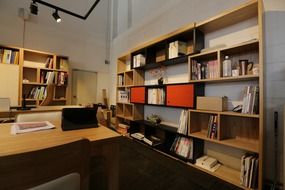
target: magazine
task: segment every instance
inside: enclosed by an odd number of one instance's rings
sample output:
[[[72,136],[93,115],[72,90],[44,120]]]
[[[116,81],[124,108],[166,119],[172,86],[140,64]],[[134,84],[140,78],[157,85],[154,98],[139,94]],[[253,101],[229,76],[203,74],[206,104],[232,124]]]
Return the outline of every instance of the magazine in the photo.
[[[43,130],[52,129],[56,127],[48,121],[42,121],[40,122],[28,122],[14,123],[11,128],[11,134],[17,134],[30,132]]]

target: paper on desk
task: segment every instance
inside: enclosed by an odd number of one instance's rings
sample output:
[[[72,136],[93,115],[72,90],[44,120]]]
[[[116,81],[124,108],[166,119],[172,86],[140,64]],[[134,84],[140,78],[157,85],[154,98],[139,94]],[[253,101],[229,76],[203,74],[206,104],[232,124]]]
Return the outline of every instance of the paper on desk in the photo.
[[[44,130],[55,128],[55,126],[49,122],[47,121],[43,121],[39,122],[28,122],[14,123],[11,127],[11,134],[17,134],[30,132]]]

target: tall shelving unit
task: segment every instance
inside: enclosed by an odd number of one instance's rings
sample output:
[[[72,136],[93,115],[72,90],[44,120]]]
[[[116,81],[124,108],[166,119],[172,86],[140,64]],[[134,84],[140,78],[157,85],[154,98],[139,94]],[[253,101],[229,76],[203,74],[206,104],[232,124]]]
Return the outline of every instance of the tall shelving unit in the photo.
[[[21,75],[22,80],[21,87],[20,99],[21,101],[24,95],[26,98],[27,105],[40,106],[42,102],[45,98],[42,94],[37,97],[33,95],[32,90],[37,88],[41,88],[47,91],[47,86],[51,85],[53,89],[51,90],[53,94],[51,99],[50,105],[65,105],[67,100],[68,74],[68,57],[62,56],[58,56],[54,54],[38,51],[27,49],[23,49],[23,58],[21,61],[22,71]],[[53,74],[52,81],[48,81],[49,74]]]
[[[44,92],[47,88],[47,86],[51,86],[50,88],[52,93],[51,102],[49,102],[49,105],[65,105],[67,101],[68,97],[68,76],[69,72],[68,63],[68,57],[40,51],[23,48],[12,47],[6,46],[0,46],[1,52],[1,54],[6,50],[17,53],[11,57],[10,62],[5,61],[2,63],[3,55],[1,55],[1,64],[7,64],[16,65],[19,67],[18,102],[19,106],[22,104],[23,96],[25,96],[27,105],[40,106],[44,99]],[[41,95],[37,96],[31,91],[37,88],[42,88]],[[48,83],[47,81],[49,73],[53,73],[53,79]]]
[[[142,105],[136,105],[132,103],[130,103],[130,98],[129,94],[130,90],[130,87],[137,85],[142,85],[144,82],[144,73],[140,71],[135,70],[130,68],[130,55],[124,55],[119,58],[117,64],[117,88],[116,92],[117,100],[117,108],[116,113],[117,121],[117,125],[120,123],[125,123],[129,125],[130,121],[143,119],[143,114],[144,114]],[[125,94],[124,95],[124,98],[120,98],[121,93]]]
[[[263,83],[264,78],[263,73],[263,5],[261,0],[254,0],[204,21],[187,26],[171,33],[151,41],[131,50],[129,54],[118,59],[118,75],[126,75],[126,72],[140,72],[141,79],[139,83],[133,83],[130,85],[117,86],[117,89],[128,88],[134,89],[133,94],[140,94],[136,91],[145,93],[143,97],[132,97],[132,93],[129,95],[136,101],[124,103],[117,102],[117,118],[119,118],[119,123],[128,116],[132,120],[130,133],[141,132],[146,135],[160,133],[160,135],[162,130],[164,134],[159,136],[165,140],[165,145],[161,145],[153,148],[172,157],[178,158],[189,165],[234,185],[242,189],[251,189],[240,184],[240,177],[241,173],[239,167],[232,167],[230,162],[240,164],[241,158],[235,152],[249,153],[257,155],[259,160],[258,167],[258,182],[257,189],[262,189],[263,169],[263,126],[264,128]],[[259,86],[259,112],[252,114],[247,114],[228,111],[222,111],[198,110],[194,108],[186,107],[189,113],[190,117],[188,133],[182,137],[194,139],[194,148],[197,154],[201,154],[201,148],[206,144],[222,146],[222,155],[226,156],[219,161],[223,164],[216,172],[210,172],[195,165],[195,155],[193,160],[186,160],[172,154],[169,150],[170,146],[173,142],[175,135],[179,135],[172,126],[161,125],[155,126],[143,120],[143,108],[140,107],[140,117],[136,117],[136,112],[127,112],[134,114],[130,116],[125,114],[125,105],[131,105],[131,107],[149,105],[148,100],[147,89],[152,88],[157,88],[164,89],[174,84],[168,84],[148,86],[143,84],[144,76],[141,72],[162,66],[168,66],[175,67],[176,64],[183,64],[188,61],[188,84],[199,85],[203,85],[206,91],[209,86],[214,84],[217,88],[225,84],[233,83],[237,84],[242,83],[257,85]],[[213,33],[217,34],[221,30],[246,21],[256,22],[257,37],[253,38],[248,33],[246,40],[219,48],[206,51],[200,52],[204,45],[204,36],[208,36]],[[246,59],[258,64],[259,70],[259,74],[252,74],[227,77],[223,77],[223,69],[222,64],[226,55],[231,56],[232,62],[236,62],[241,59]],[[193,61],[201,62],[213,61],[217,61],[217,76],[210,78],[196,80],[192,75],[192,68]],[[192,46],[186,55],[171,59],[167,59],[167,44],[174,40],[182,40],[186,41],[188,45]],[[217,137],[213,139],[206,136],[209,118],[212,115],[217,116]],[[147,63],[143,66],[134,68],[131,61],[133,56],[139,54],[144,54]],[[125,68],[126,62],[131,62],[131,70],[127,71],[120,68]],[[166,98],[165,103],[156,106],[160,106],[162,110],[167,104],[167,97],[168,93],[166,89]],[[163,54],[164,60],[157,61],[156,56]]]

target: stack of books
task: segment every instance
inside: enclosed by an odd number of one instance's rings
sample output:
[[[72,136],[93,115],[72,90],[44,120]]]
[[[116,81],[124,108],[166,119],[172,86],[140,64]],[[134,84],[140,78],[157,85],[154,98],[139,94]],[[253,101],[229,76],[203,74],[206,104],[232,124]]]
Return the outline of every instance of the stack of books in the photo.
[[[242,185],[245,187],[254,189],[257,188],[258,174],[258,166],[259,160],[257,156],[256,155],[252,155],[246,154],[247,155],[243,155],[241,161],[241,166],[240,181],[241,185]]]
[[[56,79],[56,83],[58,86],[62,86],[67,85],[68,81],[68,73],[64,72],[58,72],[57,75]]]
[[[129,91],[127,90],[119,90],[118,93],[118,102],[123,103],[128,103],[129,101]]]
[[[186,135],[187,134],[190,123],[190,112],[187,110],[182,110],[180,116],[178,128],[177,133],[184,134]]]
[[[49,57],[46,59],[45,65],[45,69],[46,68],[52,69],[53,67],[53,58]]]
[[[0,49],[0,61],[1,63],[14,64],[18,64],[19,60],[19,53],[18,51],[14,51],[7,49]]]
[[[217,139],[217,115],[210,115],[210,116],[208,124],[207,137],[213,139]]]
[[[55,83],[54,82],[55,72],[51,71],[45,72],[46,71],[42,71],[40,77],[40,83],[51,84]]]
[[[132,133],[130,136],[138,140],[142,141],[151,146],[156,146],[162,143],[161,139],[159,139],[159,138],[152,135],[148,137],[146,137],[141,133],[137,132],[139,133]]]
[[[196,160],[195,165],[196,165],[209,171],[214,172],[222,165],[218,162],[218,160],[212,157],[206,155],[201,157],[197,159]]]
[[[187,44],[186,42],[178,41],[179,40],[169,43],[168,56],[169,59],[175,58],[180,56],[188,54],[187,53]]]
[[[196,60],[192,60],[191,63],[191,76],[192,80],[210,79],[217,78],[219,77],[219,68],[217,60],[213,60],[204,62],[197,62]]]
[[[124,75],[118,75],[118,86],[123,86],[124,84]]]
[[[242,113],[249,114],[258,114],[259,112],[259,86],[255,86],[249,85],[251,86],[247,86],[244,88],[242,102],[243,100]]]
[[[29,94],[28,98],[31,99],[37,99],[41,100],[46,98],[47,94],[46,87],[42,86],[40,87],[36,87],[32,88]]]
[[[145,56],[142,54],[138,54],[134,56],[133,57],[133,68],[141,67],[141,66],[145,65],[146,61]]]
[[[177,136],[174,141],[170,149],[170,151],[171,151],[180,156],[186,159],[193,159],[193,140],[190,138],[183,137],[179,136]]]
[[[163,105],[165,102],[165,92],[163,88],[152,88],[148,89],[148,104],[152,104]]]

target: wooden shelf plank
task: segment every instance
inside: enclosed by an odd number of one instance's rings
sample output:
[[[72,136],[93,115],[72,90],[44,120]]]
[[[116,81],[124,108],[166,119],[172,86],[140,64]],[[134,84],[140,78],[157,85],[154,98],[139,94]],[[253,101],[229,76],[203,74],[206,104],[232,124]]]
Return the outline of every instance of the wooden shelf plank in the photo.
[[[31,82],[23,82],[23,85],[38,85],[45,86],[48,84],[43,83]]]
[[[186,163],[193,167],[209,174],[225,181],[235,185],[243,189],[248,189],[240,185],[240,171],[230,168],[224,165],[222,165],[214,172],[209,171],[193,164],[189,163]]]
[[[223,77],[211,79],[192,80],[188,81],[191,83],[203,82],[208,83],[226,82],[235,82],[246,81],[257,80],[259,79],[259,75],[243,75],[245,76],[229,77]]]
[[[190,109],[191,112],[204,113],[214,114],[227,115],[231,116],[244,117],[254,118],[258,118],[261,117],[257,114],[247,114],[235,112],[229,111],[224,111],[222,112],[218,111],[202,110],[198,110]]]
[[[221,14],[211,18],[205,21],[201,22],[196,25],[198,30],[199,30],[205,33],[209,33],[219,29],[225,28],[226,27],[240,22],[254,17],[257,17],[258,13],[258,2],[257,0],[253,0],[234,9],[226,11]]]
[[[197,138],[210,142],[225,145],[231,147],[256,153],[258,153],[259,147],[259,146],[258,142],[249,141],[237,139],[230,139],[220,140],[212,139],[208,138],[205,132],[193,132],[195,133],[191,133],[189,136],[196,138]]]

